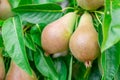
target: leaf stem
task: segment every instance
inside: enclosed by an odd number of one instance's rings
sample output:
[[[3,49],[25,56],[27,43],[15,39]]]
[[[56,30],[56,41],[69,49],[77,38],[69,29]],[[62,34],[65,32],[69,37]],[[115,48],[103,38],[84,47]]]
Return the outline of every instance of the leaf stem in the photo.
[[[77,1],[75,0],[74,1],[74,7],[76,7],[75,2]]]
[[[70,63],[69,72],[68,76],[68,80],[71,80],[72,74],[72,68],[73,56],[71,54]]]
[[[95,15],[100,24],[103,25],[99,18],[97,14],[95,12]]]
[[[72,7],[67,7],[62,10],[64,12],[66,10],[70,9],[74,10],[74,8]]]
[[[27,31],[27,29],[31,28],[28,26],[24,28],[23,31],[23,32]]]
[[[104,12],[100,11],[93,11],[96,13],[103,14],[104,16]]]

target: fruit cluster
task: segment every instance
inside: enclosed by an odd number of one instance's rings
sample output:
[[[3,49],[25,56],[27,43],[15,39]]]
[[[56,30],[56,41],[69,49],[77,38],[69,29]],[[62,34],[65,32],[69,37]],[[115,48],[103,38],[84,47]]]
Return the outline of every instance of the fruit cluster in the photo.
[[[70,12],[65,15],[57,20],[47,25],[44,29],[42,33],[41,39],[42,47],[45,51],[45,54],[50,55],[48,54],[53,54],[55,58],[57,56],[65,55],[67,54],[69,49],[74,57],[80,61],[84,62],[86,67],[90,67],[91,66],[91,62],[97,58],[100,54],[100,48],[98,42],[98,36],[93,24],[92,17],[88,12],[84,12],[84,13],[81,17],[77,28],[74,32],[74,26],[76,21],[77,15],[75,12]],[[6,76],[6,80],[37,80],[36,76],[33,71],[33,75],[31,76],[29,75],[20,68],[14,63],[16,62],[12,61],[11,62],[10,68]],[[88,10],[95,10],[102,6],[103,6],[104,0],[77,0],[78,3],[81,8]],[[2,13],[0,13],[0,19],[5,19],[13,15],[10,4],[9,5],[8,0],[0,0],[0,12],[4,12]],[[3,57],[0,51],[0,80],[4,80],[5,72],[5,68],[3,60]],[[5,5],[7,6],[4,6]],[[15,75],[17,76],[14,76]]]
[[[86,12],[82,15],[77,28],[73,33],[74,27],[74,26],[76,19],[77,15],[73,12],[69,12],[71,13],[68,13],[59,19],[47,25],[44,29],[42,33],[41,41],[43,49],[45,50],[45,54],[54,54],[54,57],[61,56],[61,55],[65,55],[68,51],[69,48],[73,56],[80,61],[84,62],[86,67],[90,67],[93,60],[97,58],[100,53],[100,48],[98,44],[98,36],[93,24],[92,17],[88,12]],[[104,0],[91,0],[93,1],[87,0],[77,0],[78,5],[84,9],[87,10],[95,10],[104,5]]]
[[[41,41],[43,49],[44,49],[46,54],[49,55],[47,54],[61,55],[65,55],[67,52],[69,48],[75,58],[76,58],[80,61],[84,62],[86,66],[87,67],[91,66],[91,62],[100,54],[100,49],[98,43],[98,36],[96,31],[93,25],[92,19],[91,15],[87,12],[86,12],[82,15],[77,28],[73,33],[74,27],[74,26],[76,19],[77,16],[76,13],[72,12],[70,12],[65,15],[57,20],[47,25],[44,29],[42,33]]]

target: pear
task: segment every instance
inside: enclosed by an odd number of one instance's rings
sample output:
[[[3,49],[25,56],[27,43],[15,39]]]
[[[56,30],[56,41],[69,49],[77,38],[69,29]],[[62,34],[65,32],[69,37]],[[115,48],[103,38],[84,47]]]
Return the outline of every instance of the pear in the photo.
[[[5,68],[4,64],[3,57],[1,53],[1,50],[0,53],[0,80],[4,80],[5,74]]]
[[[47,55],[51,54],[55,54],[56,58],[57,57],[64,55],[63,56],[66,54],[69,47],[69,41],[70,37],[72,34],[74,27],[75,21],[77,16],[76,13],[72,12],[70,12],[64,15],[64,16],[53,22],[49,24],[43,29],[41,37],[41,41],[42,47],[45,51],[45,52]],[[62,55],[59,55],[60,54]],[[60,56],[57,56],[58,55]]]
[[[104,5],[104,0],[77,0],[78,5],[84,9],[89,10],[95,10]]]
[[[11,7],[8,0],[0,0],[0,19],[6,19],[13,15],[12,10],[11,12]]]
[[[10,68],[7,74],[6,79],[7,80],[37,80],[35,73],[33,71],[33,75],[31,76],[28,74],[23,70],[16,64],[15,63],[14,61],[11,61]]]
[[[85,12],[81,17],[79,24],[77,28],[73,34],[70,39],[70,44],[69,42],[70,49],[74,57],[80,61],[84,62],[86,67],[90,67],[93,60],[97,58],[97,57],[100,53],[100,48],[98,42],[98,35],[95,29],[93,24],[91,15],[89,13]]]

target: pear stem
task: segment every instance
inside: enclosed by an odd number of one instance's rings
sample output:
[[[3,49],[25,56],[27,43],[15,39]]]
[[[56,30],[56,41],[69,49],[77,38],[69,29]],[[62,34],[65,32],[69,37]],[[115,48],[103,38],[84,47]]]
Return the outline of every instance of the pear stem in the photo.
[[[104,12],[100,11],[93,11],[96,13],[103,14],[104,16]]]
[[[45,52],[45,56],[49,56],[50,54],[47,52]]]

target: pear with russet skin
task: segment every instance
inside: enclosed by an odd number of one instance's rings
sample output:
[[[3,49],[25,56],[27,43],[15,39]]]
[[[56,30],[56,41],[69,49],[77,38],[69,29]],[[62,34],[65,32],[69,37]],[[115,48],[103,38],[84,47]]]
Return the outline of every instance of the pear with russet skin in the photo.
[[[3,57],[1,53],[2,51],[0,49],[0,80],[4,80],[5,74],[5,68],[4,64]]]
[[[34,72],[33,71],[33,75],[31,76],[28,74],[23,70],[16,64],[14,63],[16,62],[11,61],[10,68],[6,76],[6,79],[4,80],[38,80]]]
[[[104,4],[104,0],[77,0],[78,5],[84,9],[89,10],[95,10],[103,6]]]
[[[6,19],[10,17],[10,16],[14,16],[13,15],[10,4],[8,0],[0,0],[0,19]]]
[[[95,29],[93,24],[91,15],[89,13],[85,12],[81,17],[79,24],[77,28],[71,37],[69,45],[70,47],[70,49],[74,57],[80,61],[84,62],[86,67],[90,67],[92,62],[92,61],[96,59],[100,53],[100,48],[98,42],[98,35]]]
[[[76,13],[72,12],[65,14],[64,16],[53,22],[49,24],[43,29],[41,39],[42,47],[45,51],[45,52],[47,55],[52,54],[54,54],[54,57],[58,57],[59,56],[64,55],[66,54],[69,47],[69,40],[72,34],[74,27],[75,21],[77,16]]]

